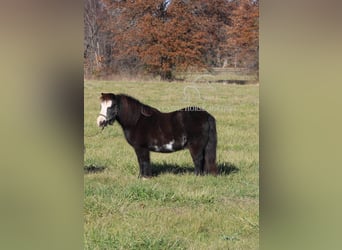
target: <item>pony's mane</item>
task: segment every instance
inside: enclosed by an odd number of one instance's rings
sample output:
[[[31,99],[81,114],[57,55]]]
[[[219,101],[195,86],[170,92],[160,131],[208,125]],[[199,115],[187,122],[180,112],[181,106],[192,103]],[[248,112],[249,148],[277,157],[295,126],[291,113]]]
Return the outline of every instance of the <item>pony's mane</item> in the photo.
[[[119,123],[129,125],[127,124],[134,125],[135,125],[138,120],[141,116],[142,115],[146,117],[150,117],[152,115],[156,113],[159,113],[160,111],[154,108],[149,106],[142,103],[138,100],[128,95],[124,94],[118,94],[116,95],[112,94],[110,95],[103,95],[103,98],[109,98],[113,100],[116,99],[118,108],[119,109],[118,118]]]
[[[120,98],[124,98],[126,99],[128,103],[135,105],[146,105],[140,102],[140,101],[129,95],[125,94],[119,94],[116,96],[120,96]]]
[[[134,105],[139,105],[137,106],[143,105],[148,106],[142,103],[138,100],[131,96],[124,94],[120,94],[106,93],[102,93],[100,99],[102,101],[104,101],[116,99],[121,99],[121,98],[126,100],[129,104]]]
[[[145,104],[141,102],[135,98],[129,95],[125,94],[120,94],[116,95],[119,96],[121,100],[124,98],[130,106],[139,107],[143,106],[149,108],[153,109],[154,110],[159,111],[159,110],[155,108]]]

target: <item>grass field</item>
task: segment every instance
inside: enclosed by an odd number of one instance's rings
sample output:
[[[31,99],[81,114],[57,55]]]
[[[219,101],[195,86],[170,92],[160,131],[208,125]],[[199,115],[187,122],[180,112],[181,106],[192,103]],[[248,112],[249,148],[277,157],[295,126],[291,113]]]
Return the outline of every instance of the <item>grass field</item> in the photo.
[[[259,85],[232,85],[197,83],[121,82],[86,81],[84,88],[84,142],[85,146],[84,203],[84,230],[85,249],[206,249],[259,249],[259,141],[258,137],[259,95]],[[217,162],[221,173],[218,177],[209,176],[197,177],[193,175],[193,165],[189,152],[185,150],[169,154],[152,153],[153,171],[155,177],[145,181],[137,178],[139,169],[134,151],[125,140],[120,126],[116,123],[102,131],[95,125],[100,106],[99,97],[101,92],[125,93],[134,96],[144,103],[155,107],[165,112],[191,105],[196,105],[205,108],[216,118],[218,137]]]

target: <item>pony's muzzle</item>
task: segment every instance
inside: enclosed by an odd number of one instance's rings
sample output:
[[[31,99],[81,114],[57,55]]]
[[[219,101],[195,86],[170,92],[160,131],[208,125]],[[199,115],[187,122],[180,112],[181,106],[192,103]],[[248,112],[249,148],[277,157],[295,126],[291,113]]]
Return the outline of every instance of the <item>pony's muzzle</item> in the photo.
[[[98,116],[97,119],[97,123],[98,127],[102,127],[102,128],[106,126],[107,125],[107,121],[105,117],[103,116]]]

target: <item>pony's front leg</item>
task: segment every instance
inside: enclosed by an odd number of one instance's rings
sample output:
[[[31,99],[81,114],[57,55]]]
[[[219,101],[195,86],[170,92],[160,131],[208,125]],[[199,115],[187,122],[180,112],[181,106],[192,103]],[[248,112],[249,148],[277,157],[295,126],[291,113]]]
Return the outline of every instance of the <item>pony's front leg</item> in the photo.
[[[150,164],[150,153],[148,149],[140,148],[135,148],[135,150],[137,157],[139,165],[140,170],[139,174],[139,178],[148,178],[152,176],[152,170]]]

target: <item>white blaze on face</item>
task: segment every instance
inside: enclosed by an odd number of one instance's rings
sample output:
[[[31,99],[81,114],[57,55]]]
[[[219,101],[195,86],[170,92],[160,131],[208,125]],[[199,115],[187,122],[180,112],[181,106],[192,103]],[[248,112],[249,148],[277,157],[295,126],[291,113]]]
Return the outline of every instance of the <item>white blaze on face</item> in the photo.
[[[106,100],[102,102],[101,103],[101,107],[100,116],[97,117],[97,124],[100,128],[100,125],[107,119],[105,118],[107,115],[107,108],[111,106],[112,105],[112,101],[110,100]]]

